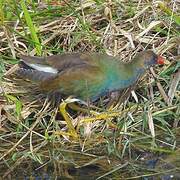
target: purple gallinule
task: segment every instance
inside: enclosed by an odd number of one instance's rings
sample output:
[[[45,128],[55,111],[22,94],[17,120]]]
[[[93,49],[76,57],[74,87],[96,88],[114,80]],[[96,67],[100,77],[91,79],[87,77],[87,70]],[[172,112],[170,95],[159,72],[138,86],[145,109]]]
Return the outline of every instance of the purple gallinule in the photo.
[[[20,56],[21,60],[30,68],[20,68],[18,72],[23,78],[29,79],[38,83],[41,90],[48,92],[55,92],[59,91],[62,95],[73,96],[81,99],[86,101],[87,100],[93,101],[109,92],[120,90],[127,88],[132,85],[138,80],[141,75],[145,73],[146,69],[154,65],[159,64],[163,64],[164,62],[163,57],[156,55],[152,50],[148,50],[137,53],[137,54],[131,62],[126,63],[119,61],[118,57],[114,57],[103,54],[93,53],[82,53],[84,54],[77,53],[57,55],[53,55],[48,57],[34,57],[22,55]]]
[[[156,55],[152,50],[147,50],[136,54],[136,55],[131,62],[126,63],[119,61],[118,57],[114,57],[103,54],[93,53],[74,53],[70,54],[54,55],[47,57],[34,57],[22,55],[20,57],[22,62],[27,66],[24,68],[20,68],[17,73],[24,78],[26,78],[36,82],[39,86],[42,91],[50,92],[59,92],[63,95],[69,96],[73,96],[85,101],[89,100],[94,101],[101,96],[105,95],[110,92],[124,89],[129,87],[135,83],[145,72],[148,68],[157,64],[163,64],[164,62],[163,57]],[[78,136],[65,110],[65,104],[61,103],[60,110],[66,121],[69,128],[69,133],[68,134],[76,138],[79,137]]]

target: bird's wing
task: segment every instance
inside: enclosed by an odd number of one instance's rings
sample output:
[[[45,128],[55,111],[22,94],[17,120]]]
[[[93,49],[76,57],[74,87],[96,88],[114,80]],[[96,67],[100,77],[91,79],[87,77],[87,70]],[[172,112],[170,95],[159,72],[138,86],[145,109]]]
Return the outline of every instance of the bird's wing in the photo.
[[[21,68],[18,72],[19,75],[31,80],[35,81],[40,83],[40,86],[43,90],[48,91],[59,90],[71,95],[70,91],[74,91],[73,95],[74,94],[81,94],[80,90],[84,90],[84,84],[86,80],[92,86],[98,86],[102,81],[100,80],[103,75],[101,68],[98,64],[99,55],[93,54],[88,54],[72,53],[74,54],[69,54],[55,55],[44,58],[38,57],[34,57],[21,55],[20,57],[23,62],[33,68]],[[80,87],[79,84],[83,84]]]
[[[46,60],[47,64],[48,64],[52,67],[57,69],[60,72],[65,69],[67,68],[71,68],[72,67],[86,65],[86,64],[90,65],[94,65],[93,62],[94,62],[91,54],[91,57],[87,52],[86,54],[78,53],[68,53],[70,54],[66,53],[68,54],[55,55],[47,57]]]
[[[65,69],[77,66],[80,66],[84,64],[95,65],[93,59],[89,54],[73,53],[70,54],[66,53],[68,54],[54,55],[46,57],[37,57],[21,55],[19,56],[21,60],[22,61],[29,66],[36,70],[41,71],[52,73],[56,73],[60,72]]]
[[[100,67],[93,66],[85,64],[81,64],[81,65],[74,67],[70,67],[65,69],[55,77],[53,77],[50,79],[41,82],[40,86],[42,90],[49,91],[59,90],[62,93],[66,95],[74,95],[84,99],[88,96],[88,97],[92,97],[97,96],[102,94],[103,84],[105,77],[103,71],[101,71]]]
[[[19,55],[19,57],[24,63],[31,64],[42,64],[47,65],[46,60],[45,62],[45,57],[30,56],[26,55]]]

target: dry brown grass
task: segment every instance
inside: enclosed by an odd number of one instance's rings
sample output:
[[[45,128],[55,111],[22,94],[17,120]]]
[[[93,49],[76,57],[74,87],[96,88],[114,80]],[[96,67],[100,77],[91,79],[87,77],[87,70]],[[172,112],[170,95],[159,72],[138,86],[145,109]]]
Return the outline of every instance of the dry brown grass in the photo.
[[[119,56],[120,60],[127,61],[138,51],[146,49],[153,49],[158,53],[163,55],[166,59],[166,63],[164,66],[151,69],[151,73],[144,77],[137,88],[123,104],[118,103],[109,109],[90,107],[91,113],[78,113],[78,116],[72,116],[72,121],[80,138],[77,140],[73,140],[66,134],[67,130],[66,124],[62,117],[57,116],[58,109],[54,109],[46,99],[39,97],[38,93],[34,93],[33,88],[30,83],[18,78],[14,73],[17,67],[17,58],[18,54],[25,54],[36,55],[36,50],[31,38],[31,32],[27,26],[20,5],[14,1],[9,0],[12,4],[4,4],[1,9],[1,16],[2,16],[0,32],[0,48],[1,56],[0,63],[1,73],[0,102],[0,166],[7,166],[7,170],[3,174],[4,178],[26,160],[32,159],[42,164],[48,161],[52,161],[58,158],[63,162],[67,162],[78,168],[87,165],[96,163],[103,167],[103,172],[107,172],[106,176],[122,169],[122,177],[126,178],[141,174],[131,170],[132,165],[134,169],[138,168],[130,163],[136,159],[140,159],[142,152],[149,151],[156,153],[163,153],[170,152],[179,148],[178,134],[179,128],[179,81],[180,74],[179,65],[179,24],[178,7],[179,3],[176,1],[167,1],[162,4],[158,1],[153,2],[144,0],[140,1],[133,0],[131,1],[91,1],[83,0],[79,2],[73,1],[50,1],[49,5],[44,0],[39,3],[29,4],[28,8],[34,23],[36,25],[38,37],[41,41],[42,51],[42,55],[47,55],[56,54],[64,52],[75,52],[94,51],[103,52],[115,56]],[[126,171],[129,175],[123,171],[124,166],[120,164],[119,159],[126,161]]]

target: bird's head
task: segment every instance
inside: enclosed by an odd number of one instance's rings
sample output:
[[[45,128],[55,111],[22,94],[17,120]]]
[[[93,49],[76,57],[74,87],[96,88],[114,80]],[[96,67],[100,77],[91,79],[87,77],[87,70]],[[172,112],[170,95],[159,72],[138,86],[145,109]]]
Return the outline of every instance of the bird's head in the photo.
[[[145,50],[147,51],[143,51],[137,54],[135,58],[138,62],[139,65],[140,63],[140,67],[141,65],[144,69],[148,69],[148,68],[157,64],[161,65],[164,64],[164,59],[163,57],[156,54],[151,50]]]

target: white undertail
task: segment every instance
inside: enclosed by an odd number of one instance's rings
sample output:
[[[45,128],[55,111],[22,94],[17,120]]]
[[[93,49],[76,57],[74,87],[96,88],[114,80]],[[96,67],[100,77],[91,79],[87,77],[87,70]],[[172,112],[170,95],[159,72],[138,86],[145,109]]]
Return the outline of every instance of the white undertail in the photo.
[[[28,63],[22,60],[24,62],[29,66],[36,70],[40,71],[45,72],[56,74],[58,73],[58,70],[52,67],[40,64],[34,64]]]

